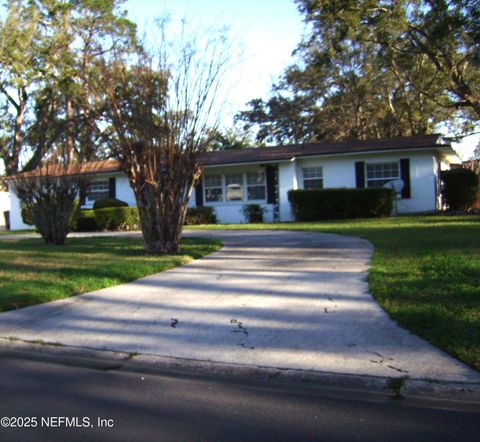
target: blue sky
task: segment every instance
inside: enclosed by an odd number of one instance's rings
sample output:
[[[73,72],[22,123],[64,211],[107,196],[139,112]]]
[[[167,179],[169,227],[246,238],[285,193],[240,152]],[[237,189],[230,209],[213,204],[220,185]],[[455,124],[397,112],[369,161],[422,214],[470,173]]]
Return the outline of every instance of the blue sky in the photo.
[[[233,115],[245,107],[245,103],[254,98],[267,96],[273,83],[279,76],[285,67],[292,63],[292,52],[300,41],[304,26],[300,15],[293,0],[145,0],[129,0],[124,4],[130,18],[138,24],[140,29],[153,24],[153,18],[170,14],[172,24],[179,23],[184,17],[192,27],[227,26],[230,30],[230,35],[236,42],[233,57],[235,67],[229,70],[226,88],[226,112],[223,120],[225,125],[232,124]]]

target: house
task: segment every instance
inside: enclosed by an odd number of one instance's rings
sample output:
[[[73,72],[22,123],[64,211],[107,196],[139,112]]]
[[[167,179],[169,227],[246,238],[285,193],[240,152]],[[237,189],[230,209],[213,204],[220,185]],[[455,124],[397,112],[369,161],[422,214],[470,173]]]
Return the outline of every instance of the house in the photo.
[[[423,135],[418,136],[362,141],[324,142],[273,147],[204,152],[200,159],[204,169],[203,177],[190,198],[189,206],[209,206],[214,208],[220,223],[245,223],[241,208],[245,205],[255,203],[264,206],[266,221],[294,221],[288,198],[288,191],[292,189],[345,188],[380,187],[391,181],[402,180],[404,185],[397,202],[397,212],[401,214],[437,211],[441,207],[440,186],[440,170],[448,169],[451,163],[459,163],[459,159],[450,145],[439,142],[439,135]],[[118,161],[105,161],[98,164],[85,205],[90,208],[96,199],[107,197],[115,197],[135,206],[135,199],[126,175],[120,171]],[[19,229],[27,227],[21,220],[19,200],[11,188],[11,229]]]

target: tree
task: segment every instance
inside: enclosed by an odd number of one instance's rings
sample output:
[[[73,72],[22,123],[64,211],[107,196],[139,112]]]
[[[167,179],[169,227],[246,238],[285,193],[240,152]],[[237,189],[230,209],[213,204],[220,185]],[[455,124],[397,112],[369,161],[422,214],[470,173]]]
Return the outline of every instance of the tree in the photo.
[[[78,205],[76,201],[80,189],[87,186],[91,176],[84,173],[80,165],[53,158],[43,162],[42,166],[34,171],[21,173],[9,178],[9,185],[13,187],[24,208],[30,215],[32,221],[46,244],[62,245],[71,229]]]
[[[253,147],[254,143],[249,133],[245,131],[240,131],[233,128],[221,130],[220,129],[212,130],[211,136],[212,140],[210,148],[212,150],[223,150],[240,149]]]
[[[156,54],[139,54],[135,63],[130,59],[117,58],[113,63],[106,63],[102,77],[106,82],[98,86],[106,91],[108,105],[105,109],[105,118],[112,130],[108,140],[112,154],[119,160],[123,171],[127,174],[136,199],[146,252],[155,253],[170,253],[178,250],[188,202],[193,188],[201,175],[198,154],[208,149],[218,122],[217,92],[228,61],[226,41],[223,33],[205,33],[203,37],[186,38],[184,33],[177,41],[178,47],[166,39],[166,23],[160,26],[160,45]]]
[[[80,0],[72,1],[48,0],[28,1],[8,1],[5,21],[0,23],[0,93],[5,100],[1,104],[3,125],[0,136],[0,157],[4,161],[7,175],[12,175],[22,170],[32,170],[39,166],[46,153],[38,142],[35,147],[29,143],[39,131],[41,120],[38,110],[45,106],[45,96],[53,92],[61,97],[57,114],[59,119],[63,119],[67,127],[58,140],[58,144],[64,144],[68,146],[71,159],[89,160],[96,158],[99,147],[99,140],[96,130],[96,107],[102,106],[98,96],[93,96],[90,84],[98,75],[98,59],[106,57],[114,51],[126,51],[136,47],[135,27],[119,9],[124,0]]]
[[[364,0],[296,0],[310,31],[294,52],[300,59],[298,63],[288,68],[273,89],[273,96],[268,100],[251,101],[248,109],[237,116],[249,127],[259,126],[258,137],[278,142],[299,142],[350,138],[365,139],[431,133],[441,124],[447,124],[462,132],[472,127],[472,121],[478,120],[477,106],[479,77],[478,62],[478,22],[472,20],[470,12],[475,9],[473,1],[443,1],[414,0],[386,1]]]

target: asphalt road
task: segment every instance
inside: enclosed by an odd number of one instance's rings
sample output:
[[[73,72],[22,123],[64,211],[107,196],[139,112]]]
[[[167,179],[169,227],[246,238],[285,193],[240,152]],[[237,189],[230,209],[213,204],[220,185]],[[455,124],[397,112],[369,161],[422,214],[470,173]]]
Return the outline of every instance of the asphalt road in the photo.
[[[313,386],[286,384],[271,381],[260,383],[221,380],[170,373],[153,372],[147,373],[125,367],[119,368],[110,362],[104,362],[8,351],[2,351],[0,355],[0,414],[2,424],[13,423],[31,428],[0,428],[0,441],[7,441],[141,441],[364,441],[478,441],[480,433],[480,407],[442,402],[412,402],[352,391],[332,391]]]

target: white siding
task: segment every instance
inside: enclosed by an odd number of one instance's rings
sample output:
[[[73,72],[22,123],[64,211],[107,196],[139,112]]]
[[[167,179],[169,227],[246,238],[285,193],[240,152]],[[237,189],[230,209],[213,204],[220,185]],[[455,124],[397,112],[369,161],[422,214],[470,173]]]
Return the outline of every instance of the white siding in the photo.
[[[290,203],[288,200],[288,191],[294,189],[298,189],[297,176],[295,161],[279,164],[278,174],[279,190],[279,215],[280,221],[285,222],[294,221],[294,217],[292,212]]]
[[[130,206],[135,206],[136,202],[135,197],[133,191],[130,186],[128,178],[124,173],[115,176],[116,180],[116,199],[126,202]]]
[[[34,227],[23,223],[21,215],[21,208],[20,201],[15,193],[11,187],[9,188],[10,198],[10,229],[13,230],[30,229]]]

